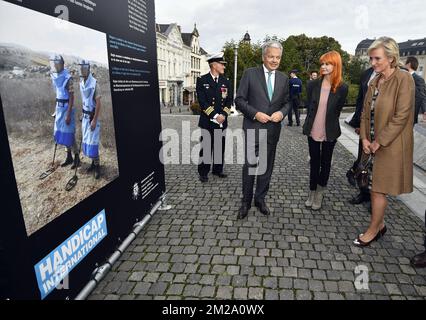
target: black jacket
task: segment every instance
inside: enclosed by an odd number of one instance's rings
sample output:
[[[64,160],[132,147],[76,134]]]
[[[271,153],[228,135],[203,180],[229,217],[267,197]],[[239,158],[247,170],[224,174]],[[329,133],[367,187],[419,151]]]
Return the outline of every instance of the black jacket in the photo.
[[[221,127],[210,120],[217,114],[222,114],[227,118],[231,113],[231,108],[233,100],[233,95],[230,82],[225,76],[219,76],[217,84],[209,72],[208,74],[202,76],[197,79],[196,91],[201,110],[201,113],[199,123],[199,127],[206,129],[218,129]],[[227,119],[223,124],[223,129],[226,129],[228,125]]]
[[[414,73],[413,76],[415,83],[416,88],[415,101],[415,108],[416,112],[415,116],[418,116],[419,112],[423,113],[426,112],[426,89],[425,80],[421,77]]]
[[[263,67],[250,68],[245,71],[240,83],[235,100],[236,108],[244,114],[243,130],[256,129],[254,130],[266,129],[268,134],[268,142],[275,144],[279,141],[281,129],[281,123],[268,122],[267,124],[263,124],[254,119],[257,112],[262,112],[270,116],[274,113],[280,111],[285,117],[288,115],[290,107],[289,100],[289,80],[286,75],[278,71],[275,74],[275,86],[272,101],[269,100],[264,68]]]
[[[368,83],[373,73],[373,68],[369,68],[361,75],[361,79],[356,104],[356,110],[355,114],[352,119],[349,123],[353,128],[360,128],[361,118],[361,116],[363,109],[365,97],[368,90]]]
[[[348,93],[348,85],[343,84],[337,89],[336,93],[331,92],[328,100],[326,118],[326,135],[328,141],[335,141],[341,136],[340,121],[340,114],[345,104]],[[310,136],[317,112],[320,98],[322,83],[323,79],[318,79],[313,81],[309,89],[308,95],[310,99],[308,106],[308,114],[303,129],[303,133],[308,136]]]

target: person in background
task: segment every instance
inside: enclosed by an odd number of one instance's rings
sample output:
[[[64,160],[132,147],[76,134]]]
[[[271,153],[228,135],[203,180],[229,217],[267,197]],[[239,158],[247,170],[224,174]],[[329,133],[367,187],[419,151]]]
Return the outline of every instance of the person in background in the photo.
[[[293,126],[293,113],[294,111],[297,126],[300,126],[300,109],[299,111],[300,106],[302,90],[303,85],[302,80],[297,77],[297,70],[292,70],[290,73],[289,87],[290,97],[290,102],[291,106],[290,111],[288,117],[289,127]]]
[[[426,268],[426,250],[424,252],[415,256],[411,259],[411,265],[415,268]],[[424,244],[425,250],[426,248],[426,234],[424,240]],[[426,229],[426,219],[425,221],[425,231]]]
[[[341,55],[337,51],[332,51],[325,54],[320,58],[321,70],[321,77],[313,82],[308,93],[310,100],[307,117],[304,125],[303,132],[308,138],[310,160],[310,190],[308,199],[305,203],[306,207],[316,210],[320,210],[322,206],[324,196],[330,175],[332,158],[335,145],[341,134],[339,118],[348,94],[348,86],[343,83],[343,68]]]
[[[362,74],[360,84],[358,95],[356,103],[356,110],[355,114],[352,119],[349,123],[354,129],[355,127],[355,131],[359,136],[360,132],[361,115],[363,108],[366,93],[371,82],[375,77],[377,75],[373,68],[370,67]],[[362,141],[360,138],[359,145],[358,156],[351,169],[347,173],[346,175],[350,184],[356,187],[356,183],[355,174],[357,169],[360,163],[363,151]],[[351,204],[356,205],[371,201],[370,200],[370,192],[369,188],[364,188],[360,187],[360,193],[349,201]]]
[[[309,92],[313,91],[310,88],[310,87],[314,81],[318,79],[318,72],[314,70],[310,72],[310,78],[307,82],[306,84],[307,100],[305,106],[308,106],[311,98],[309,95]]]
[[[414,121],[414,125],[418,123],[418,117],[420,112],[422,112],[423,116],[426,111],[426,89],[425,80],[416,73],[419,65],[417,58],[413,57],[408,57],[405,66],[408,71],[413,77],[415,84],[416,91],[415,96],[415,106]]]
[[[372,209],[370,225],[365,233],[359,235],[353,244],[359,247],[366,247],[379,240],[386,234],[387,230],[385,223],[385,211],[388,204],[387,195],[395,196],[413,192],[413,153],[414,143],[412,123],[414,119],[415,86],[413,78],[409,73],[400,69],[399,64],[400,58],[399,47],[395,40],[388,37],[381,37],[373,42],[368,51],[371,64],[378,76],[372,81],[367,92],[362,115],[360,135],[363,142],[363,152],[367,155],[373,155],[371,187],[371,195]]]

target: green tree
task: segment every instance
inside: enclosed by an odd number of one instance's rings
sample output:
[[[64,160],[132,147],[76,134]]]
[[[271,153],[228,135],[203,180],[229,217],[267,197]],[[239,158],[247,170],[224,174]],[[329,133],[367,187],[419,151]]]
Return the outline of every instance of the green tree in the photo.
[[[364,71],[368,68],[368,63],[358,57],[354,57],[348,64],[347,71],[350,82],[354,84],[359,84],[361,80],[361,76]]]

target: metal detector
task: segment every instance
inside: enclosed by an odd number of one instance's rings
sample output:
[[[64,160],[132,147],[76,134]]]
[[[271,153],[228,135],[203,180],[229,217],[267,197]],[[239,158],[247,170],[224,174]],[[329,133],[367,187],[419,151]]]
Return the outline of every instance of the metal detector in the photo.
[[[78,178],[77,171],[79,167],[79,165],[77,165],[75,169],[74,176],[70,179],[66,185],[65,190],[68,192],[72,191],[76,186],[78,182]],[[78,155],[80,156],[82,145],[83,136],[81,139],[79,151]]]
[[[46,179],[48,177],[56,171],[55,162],[57,148],[58,144],[55,144],[54,154],[52,163],[51,168],[46,171],[40,175],[39,179],[42,180]]]

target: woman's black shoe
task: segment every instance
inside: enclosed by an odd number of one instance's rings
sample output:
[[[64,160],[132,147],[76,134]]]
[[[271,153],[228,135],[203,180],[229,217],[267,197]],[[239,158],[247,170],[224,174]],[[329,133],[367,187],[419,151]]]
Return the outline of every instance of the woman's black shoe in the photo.
[[[368,242],[365,242],[360,239],[363,235],[362,233],[356,240],[354,240],[353,244],[358,247],[369,247],[372,243],[377,241],[381,239],[387,232],[387,228],[385,225],[384,228],[378,232],[378,233],[375,238]]]

